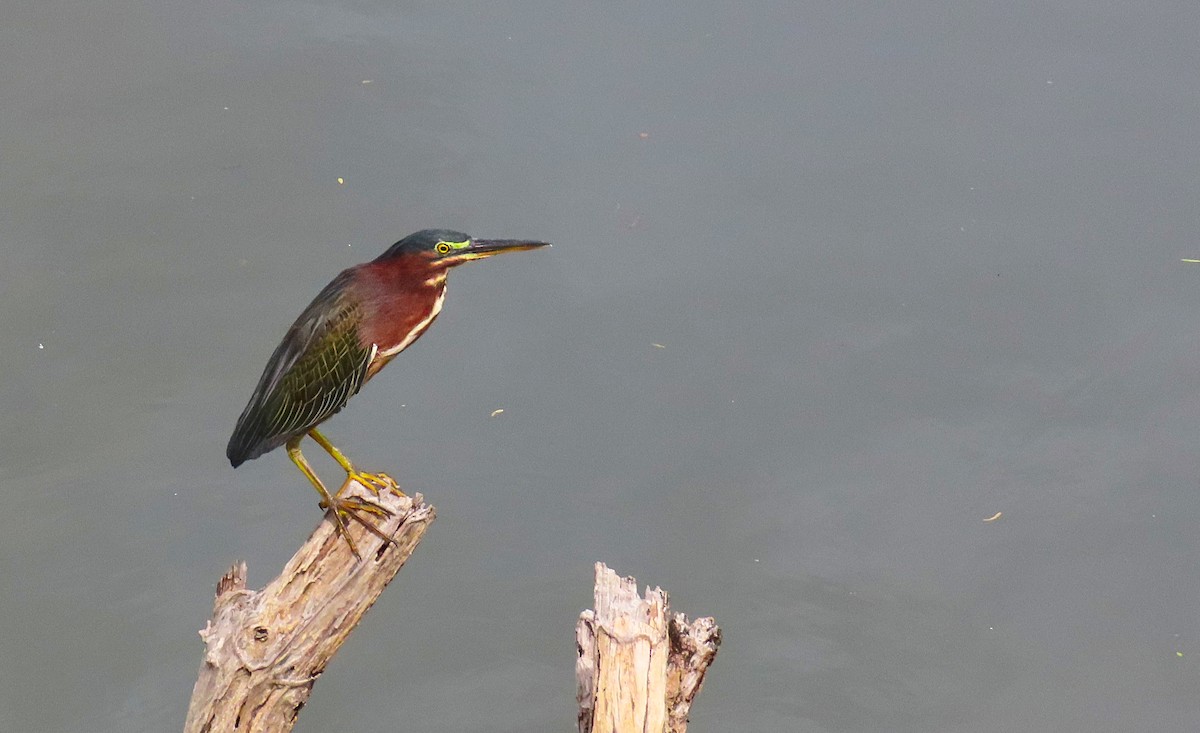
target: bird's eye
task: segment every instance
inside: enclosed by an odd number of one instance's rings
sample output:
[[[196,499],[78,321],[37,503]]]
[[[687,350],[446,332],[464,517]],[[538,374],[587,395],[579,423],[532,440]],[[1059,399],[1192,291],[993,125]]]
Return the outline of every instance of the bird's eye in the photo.
[[[469,238],[461,242],[450,241],[444,240],[437,242],[435,250],[442,255],[445,255],[454,250],[461,250],[469,247],[471,241]]]

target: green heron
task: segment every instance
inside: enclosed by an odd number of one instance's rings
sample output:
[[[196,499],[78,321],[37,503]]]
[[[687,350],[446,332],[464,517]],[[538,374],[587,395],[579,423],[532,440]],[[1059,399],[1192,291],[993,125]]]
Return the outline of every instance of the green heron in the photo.
[[[541,241],[476,239],[460,232],[432,229],[415,232],[396,243],[375,260],[346,269],[331,281],[302,312],[273,353],[228,443],[227,456],[234,468],[284,444],[291,459],[322,496],[321,507],[330,511],[337,529],[355,555],[361,557],[347,531],[346,518],[354,519],[385,541],[392,541],[356,512],[383,517],[389,514],[380,505],[355,497],[340,496],[351,481],[357,481],[376,494],[385,489],[400,494],[398,485],[388,474],[361,472],[316,427],[343,408],[368,380],[425,332],[437,317],[444,302],[448,272],[453,266],[499,254],[549,246]],[[300,451],[300,441],[308,434],[347,472],[346,482],[331,496]]]

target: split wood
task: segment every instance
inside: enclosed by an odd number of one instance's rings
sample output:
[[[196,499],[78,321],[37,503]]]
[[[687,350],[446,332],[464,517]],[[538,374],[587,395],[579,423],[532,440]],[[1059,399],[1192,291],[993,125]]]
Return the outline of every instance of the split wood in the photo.
[[[246,590],[246,563],[235,564],[218,583],[212,618],[200,633],[207,646],[189,708],[184,733],[284,733],[291,730],[319,675],[409,557],[436,516],[434,508],[424,503],[420,494],[406,498],[384,491],[377,497],[355,482],[344,493],[377,503],[392,514],[386,518],[375,518],[375,525],[396,544],[386,543],[355,522],[348,521],[350,533],[364,558],[356,559],[327,516],[276,578],[260,591]]]
[[[684,614],[670,615],[668,595],[659,588],[647,588],[643,599],[638,596],[635,578],[621,578],[602,563],[595,564],[594,610],[584,610],[577,625],[577,699],[579,704],[578,725],[580,733],[686,733],[689,710],[721,642],[720,629],[710,616],[690,622]]]

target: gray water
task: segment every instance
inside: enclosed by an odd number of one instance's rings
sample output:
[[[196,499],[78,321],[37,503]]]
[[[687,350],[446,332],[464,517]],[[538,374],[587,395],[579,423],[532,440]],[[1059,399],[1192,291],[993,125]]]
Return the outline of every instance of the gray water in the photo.
[[[481,236],[546,238],[556,246],[456,270],[440,321],[325,427],[363,468],[390,471],[440,511],[426,540],[319,682],[296,731],[572,731],[574,621],[590,600],[593,561],[668,590],[678,611],[717,617],[726,641],[695,706],[691,731],[1192,731],[1200,724],[1200,401],[1196,315],[1200,291],[1200,201],[1200,12],[1193,3],[635,3],[183,3],[8,2],[0,26],[0,496],[0,731],[161,731],[181,728],[217,577],[242,558],[255,588],[271,578],[319,520],[315,494],[280,450],[232,471],[223,447],[268,355],[294,317],[329,278],[415,229],[442,225]]]

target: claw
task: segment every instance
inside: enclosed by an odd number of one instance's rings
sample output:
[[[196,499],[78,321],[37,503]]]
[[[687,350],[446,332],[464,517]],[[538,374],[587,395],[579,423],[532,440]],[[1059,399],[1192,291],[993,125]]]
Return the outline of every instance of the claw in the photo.
[[[362,556],[348,532],[345,519],[350,519],[358,523],[385,543],[396,544],[395,540],[359,514],[363,512],[382,518],[390,517],[392,513],[383,507],[370,501],[357,496],[341,497],[334,496],[327,500],[322,500],[319,505],[323,509],[329,510],[334,519],[337,532],[343,537],[358,560],[362,560]]]
[[[359,496],[343,496],[335,495],[344,506],[344,511],[352,507],[356,510],[360,510],[381,518],[386,518],[392,516],[392,512],[383,506],[374,502]]]
[[[348,531],[347,519],[356,521],[377,537],[388,543],[395,544],[395,540],[380,530],[376,526],[359,515],[360,512],[383,518],[391,516],[391,512],[381,505],[358,496],[339,496],[349,484],[349,479],[339,490],[337,495],[330,495],[324,485],[313,471],[299,448],[300,435],[286,442],[289,456],[321,496],[320,506],[331,514],[338,534],[345,540],[354,556],[362,561],[362,556]],[[377,493],[369,483],[363,483]]]
[[[348,516],[353,517],[354,515],[341,511],[331,512],[335,525],[336,531],[347,543],[351,551],[359,561],[363,559],[348,531],[348,529],[344,520],[344,516]]]
[[[386,490],[391,492],[400,497],[406,496],[400,489],[398,483],[389,475],[385,473],[370,473],[354,470],[348,472],[348,480],[356,481],[364,486],[377,495],[382,491]]]
[[[349,516],[371,533],[380,539],[386,544],[397,544],[396,540],[382,531],[376,526],[356,514],[350,513]],[[358,556],[360,560],[362,556]]]

